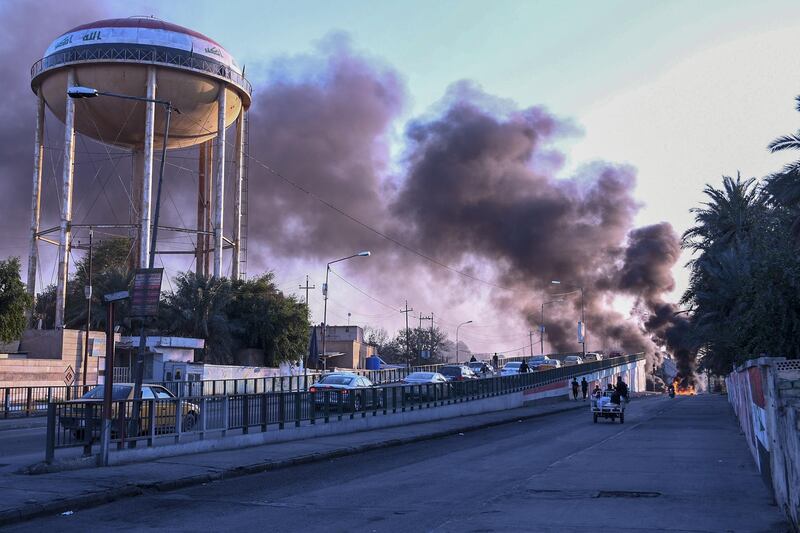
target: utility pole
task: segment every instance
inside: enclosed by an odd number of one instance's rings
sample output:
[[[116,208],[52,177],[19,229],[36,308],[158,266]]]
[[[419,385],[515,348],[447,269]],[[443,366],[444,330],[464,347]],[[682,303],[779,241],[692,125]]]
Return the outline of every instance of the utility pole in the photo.
[[[434,355],[435,348],[434,337],[434,314],[435,313],[431,312],[430,321],[431,319],[431,335],[430,340],[431,344],[429,358],[432,359]]]
[[[420,313],[419,319],[420,319],[419,333],[420,337],[420,348],[419,359],[418,363],[421,364],[422,352],[422,345],[424,344],[422,338],[422,320],[431,320],[432,322],[433,317],[433,313],[431,313],[431,316],[424,316]],[[432,352],[429,356],[432,356]]]
[[[91,315],[92,293],[92,261],[93,231],[90,227],[89,232],[88,267],[88,283],[84,290],[87,302],[86,323],[86,329],[84,342],[83,367],[82,384],[84,393],[86,392],[87,382],[88,359]]]
[[[310,322],[310,318],[309,295],[309,289],[316,289],[315,285],[309,285],[309,275],[306,275],[306,282],[305,286],[299,286],[300,289],[305,289],[306,296],[305,301],[307,309],[307,317]]]
[[[530,356],[533,357],[533,333],[535,333],[531,330],[529,331],[530,349]]]
[[[406,345],[405,349],[406,355],[407,368],[410,372],[409,348],[410,339],[409,338],[408,313],[414,310],[410,307],[409,309],[407,299],[405,303],[405,308],[400,311],[405,314],[406,330]]]

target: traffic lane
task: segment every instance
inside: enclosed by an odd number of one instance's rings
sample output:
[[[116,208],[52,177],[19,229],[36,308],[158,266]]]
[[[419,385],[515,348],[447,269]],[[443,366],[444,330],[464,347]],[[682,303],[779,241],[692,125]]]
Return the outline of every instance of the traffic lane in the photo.
[[[132,530],[145,527],[165,530],[203,528],[215,530],[228,530],[258,523],[269,524],[269,529],[285,531],[304,531],[311,528],[333,531],[371,530],[382,531],[434,530],[466,513],[492,511],[487,505],[497,493],[513,491],[554,463],[591,445],[597,440],[616,435],[630,424],[592,424],[588,404],[586,409],[508,424],[455,436],[370,452],[354,456],[215,483],[171,493],[145,496],[79,512],[67,517],[60,516],[20,525],[16,530],[57,528],[76,531],[89,527],[111,528]],[[667,402],[659,398],[631,403],[629,414],[631,422],[648,417]],[[516,514],[520,524],[527,524],[529,513]]]
[[[32,450],[40,450],[43,455],[46,435],[46,427],[38,427],[36,428],[31,428],[11,429],[0,431],[0,463],[4,459],[13,456],[24,454],[30,454]]]

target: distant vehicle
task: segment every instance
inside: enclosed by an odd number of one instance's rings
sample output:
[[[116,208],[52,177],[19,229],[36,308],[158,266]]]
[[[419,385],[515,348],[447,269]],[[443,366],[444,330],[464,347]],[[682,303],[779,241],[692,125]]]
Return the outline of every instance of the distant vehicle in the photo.
[[[63,429],[70,431],[75,438],[82,440],[87,430],[91,433],[100,429],[102,421],[102,407],[105,389],[104,385],[98,385],[78,399],[69,401],[60,417],[60,424]],[[155,433],[165,433],[174,431],[176,425],[177,401],[161,401],[175,398],[174,394],[160,385],[143,384],[139,428],[142,435],[150,434],[150,420],[155,419]],[[112,420],[119,419],[119,402],[134,399],[134,384],[120,383],[112,386]],[[197,404],[187,401],[181,401],[182,419],[182,431],[190,431],[195,427],[200,409]],[[133,402],[125,402],[126,420],[133,416]],[[150,416],[150,404],[155,406],[155,417]],[[112,430],[112,438],[116,438],[116,432]]]
[[[534,355],[536,356],[532,356],[528,362],[530,366],[531,365],[536,364],[549,360],[549,357],[545,355]]]
[[[586,353],[583,357],[583,362],[587,362],[600,361],[603,359],[603,355],[599,353],[593,352],[588,352],[590,353]]]
[[[478,379],[478,377],[467,365],[447,365],[439,368],[439,373],[443,375],[448,381],[461,381],[474,379]]]
[[[501,370],[501,376],[515,375],[520,373],[519,369],[520,369],[522,362],[510,362],[505,364]]]
[[[373,356],[378,360],[379,364],[379,369],[383,370],[386,369],[402,369],[407,366],[400,364],[394,364],[386,363],[379,355]]]
[[[412,387],[405,387],[404,392],[406,398],[425,400],[429,400],[438,398],[449,397],[451,392],[452,387],[445,376],[437,372],[414,372],[405,377],[402,381],[402,385],[412,385]],[[432,385],[429,387],[423,387],[426,385]]]
[[[383,404],[382,397],[382,389],[378,388],[367,378],[354,373],[346,372],[335,372],[324,376],[316,383],[309,388],[309,392],[314,393],[314,401],[317,406],[324,405],[326,396],[328,397],[329,405],[334,406],[338,405],[340,397],[344,407],[349,408],[352,404],[353,410],[358,411],[364,408],[376,407],[380,408]]]
[[[480,376],[484,374],[492,375],[494,373],[494,369],[490,363],[486,362],[478,361],[468,362],[468,367],[476,374]]]
[[[413,372],[401,380],[402,383],[411,385],[426,384],[445,383],[448,381],[446,377],[440,373],[436,372]]]
[[[562,366],[560,361],[556,359],[551,359],[549,358],[543,361],[539,361],[534,365],[532,365],[532,368],[537,371],[552,370],[550,369],[559,368]]]
[[[622,425],[624,421],[625,404],[621,400],[619,404],[611,402],[612,397],[617,393],[612,390],[605,390],[599,399],[592,397],[591,404],[591,411],[593,415],[593,420],[596,424],[599,418],[610,418],[613,422],[617,417]]]
[[[573,355],[565,357],[563,364],[563,366],[567,366],[578,365],[583,363],[583,361],[581,357],[576,355]]]

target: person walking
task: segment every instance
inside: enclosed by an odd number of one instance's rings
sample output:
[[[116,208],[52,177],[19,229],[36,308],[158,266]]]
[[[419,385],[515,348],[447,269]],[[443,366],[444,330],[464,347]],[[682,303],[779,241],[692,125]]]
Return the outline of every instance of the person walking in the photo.
[[[582,393],[583,400],[584,402],[587,398],[588,387],[588,383],[585,377],[583,377],[580,384]]]
[[[524,361],[524,358],[519,368],[519,373],[527,373],[529,372],[529,368],[525,359]]]
[[[497,353],[495,353],[492,359],[493,363],[493,368],[494,366],[495,371],[499,370],[498,366],[499,364],[499,358]]]
[[[626,403],[629,401],[629,390],[627,385],[624,381],[621,376],[617,379],[617,384],[615,390],[620,397],[625,399]]]
[[[576,378],[573,378],[572,382],[571,382],[573,398],[573,399],[577,401],[578,395],[579,384]]]

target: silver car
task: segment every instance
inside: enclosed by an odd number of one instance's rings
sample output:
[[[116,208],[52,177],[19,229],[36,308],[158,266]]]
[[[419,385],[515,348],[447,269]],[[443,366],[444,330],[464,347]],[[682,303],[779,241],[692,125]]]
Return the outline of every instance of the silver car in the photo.
[[[336,372],[324,376],[316,383],[309,387],[309,392],[314,393],[314,401],[317,406],[324,405],[326,396],[329,396],[329,406],[337,406],[340,398],[344,407],[352,405],[354,410],[358,411],[363,408],[382,407],[382,389],[378,388],[367,378],[354,373],[344,372]]]

